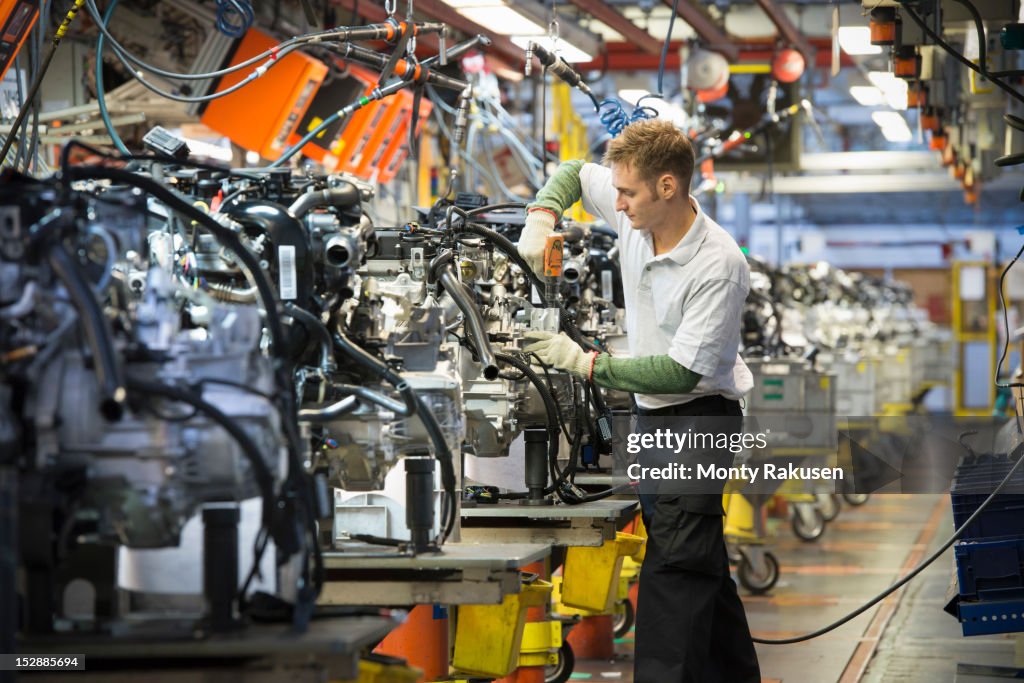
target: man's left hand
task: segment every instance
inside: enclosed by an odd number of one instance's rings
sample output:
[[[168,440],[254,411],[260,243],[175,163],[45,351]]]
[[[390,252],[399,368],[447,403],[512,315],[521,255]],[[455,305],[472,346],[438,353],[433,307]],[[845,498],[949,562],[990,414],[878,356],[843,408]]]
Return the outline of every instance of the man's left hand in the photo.
[[[593,363],[597,353],[586,351],[564,333],[556,334],[544,331],[532,331],[525,334],[526,338],[537,341],[525,347],[524,351],[531,353],[536,353],[543,363],[586,379],[591,378]]]

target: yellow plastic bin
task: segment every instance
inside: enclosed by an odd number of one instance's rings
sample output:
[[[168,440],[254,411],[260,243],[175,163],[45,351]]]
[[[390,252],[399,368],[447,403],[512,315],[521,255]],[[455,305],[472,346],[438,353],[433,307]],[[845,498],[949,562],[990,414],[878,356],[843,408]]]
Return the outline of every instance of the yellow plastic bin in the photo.
[[[561,602],[567,606],[599,613],[609,613],[613,611],[617,595],[618,581],[624,557],[636,554],[644,543],[644,539],[635,535],[617,532],[615,540],[606,541],[601,547],[571,547],[567,550],[563,574]]]
[[[630,555],[633,561],[638,564],[642,564],[646,553],[646,542],[648,535],[647,530],[644,524],[642,517],[638,515],[636,521],[633,531],[637,537],[641,538],[644,542],[640,546],[636,552]]]
[[[463,605],[458,608],[453,660],[452,664],[457,671],[475,675],[499,678],[507,675],[517,668],[528,607],[541,607],[549,602],[552,585],[546,581],[537,580],[522,584],[520,593],[506,595],[500,605]]]
[[[359,660],[359,673],[358,678],[341,680],[335,679],[332,683],[416,683],[423,673],[418,669],[407,666],[404,660],[376,654],[370,654]]]

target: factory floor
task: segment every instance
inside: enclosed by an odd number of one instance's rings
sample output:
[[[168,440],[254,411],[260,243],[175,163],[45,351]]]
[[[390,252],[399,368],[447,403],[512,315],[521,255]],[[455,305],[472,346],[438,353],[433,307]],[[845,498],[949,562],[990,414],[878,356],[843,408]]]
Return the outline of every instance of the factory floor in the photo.
[[[987,683],[1021,677],[984,669],[1015,666],[1015,650],[1019,650],[1016,665],[1024,667],[1024,636],[1013,634],[965,638],[956,619],[943,611],[953,567],[951,549],[903,590],[831,633],[797,645],[757,645],[763,681],[794,683],[854,683],[928,682]],[[862,507],[845,506],[816,543],[798,541],[787,524],[779,524],[772,548],[782,565],[781,579],[768,595],[759,596],[742,595],[752,631],[757,638],[786,638],[806,633],[831,623],[864,603],[937,548],[952,532],[949,495],[875,495]],[[632,681],[633,632],[617,642],[615,661],[578,661],[572,680]]]

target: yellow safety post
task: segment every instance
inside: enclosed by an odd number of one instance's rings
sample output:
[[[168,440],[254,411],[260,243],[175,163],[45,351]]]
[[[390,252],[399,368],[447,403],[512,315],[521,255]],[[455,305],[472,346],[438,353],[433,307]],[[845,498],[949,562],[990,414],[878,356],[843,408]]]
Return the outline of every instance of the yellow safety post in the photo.
[[[568,84],[559,81],[552,84],[553,117],[552,124],[554,137],[559,141],[559,160],[564,161],[579,159],[589,160],[589,146],[586,133],[586,126],[578,112],[573,107],[571,101],[571,90]],[[593,220],[592,216],[584,210],[581,202],[577,201],[571,208],[569,214],[571,219],[581,222],[588,222]]]

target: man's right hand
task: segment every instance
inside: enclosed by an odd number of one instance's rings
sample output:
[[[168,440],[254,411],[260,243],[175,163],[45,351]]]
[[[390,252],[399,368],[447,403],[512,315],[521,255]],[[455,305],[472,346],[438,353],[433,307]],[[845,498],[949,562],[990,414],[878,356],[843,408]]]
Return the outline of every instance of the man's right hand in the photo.
[[[552,233],[557,219],[552,212],[544,209],[533,209],[528,211],[525,223],[517,246],[519,254],[525,259],[530,267],[538,277],[543,277],[544,256],[547,236]]]

